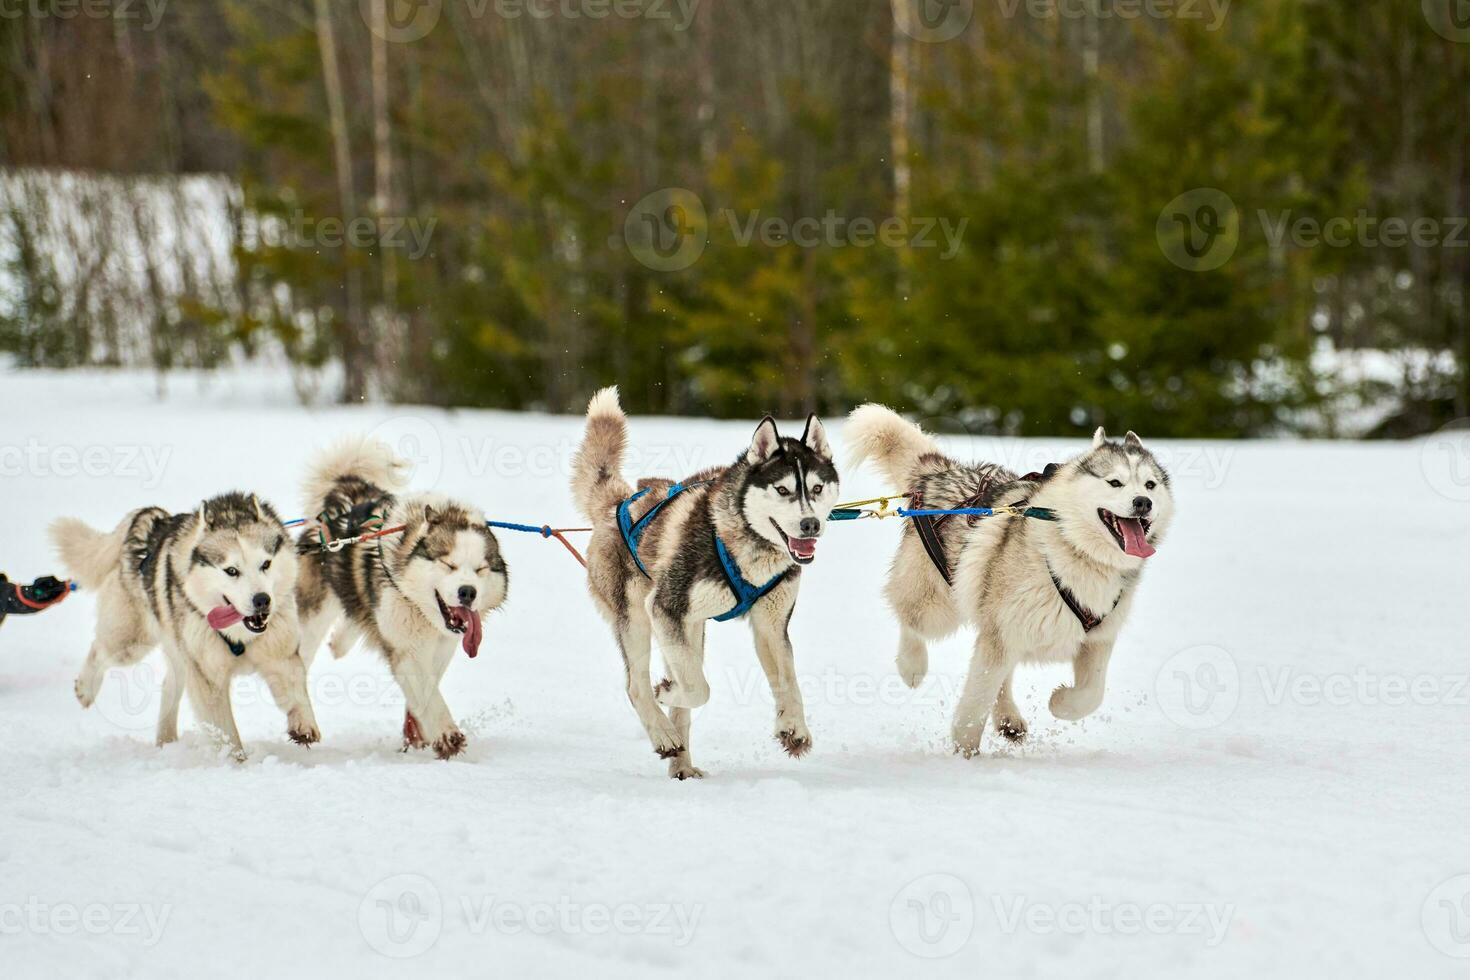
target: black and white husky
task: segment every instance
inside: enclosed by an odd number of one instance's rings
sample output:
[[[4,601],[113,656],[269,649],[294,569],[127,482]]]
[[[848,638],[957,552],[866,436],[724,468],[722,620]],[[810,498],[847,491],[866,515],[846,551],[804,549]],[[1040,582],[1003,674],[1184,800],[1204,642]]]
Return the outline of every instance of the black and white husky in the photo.
[[[302,619],[302,651],[308,666],[333,625],[339,626],[330,641],[334,656],[341,658],[363,638],[384,657],[406,700],[404,748],[431,747],[442,760],[458,754],[467,744],[440,692],[440,681],[458,649],[476,657],[482,640],[482,613],[501,607],[508,592],[508,571],[497,542],[479,510],[438,495],[399,496],[407,466],[386,444],[371,440],[353,440],[327,453],[314,465],[306,486],[307,512],[326,524],[326,533],[308,528],[298,543],[301,565],[297,597]],[[401,526],[405,530],[331,552],[322,543]]]
[[[589,404],[585,437],[574,462],[572,489],[577,504],[595,526],[588,552],[589,588],[599,609],[612,625],[626,665],[628,696],[658,755],[669,760],[669,775],[679,779],[704,776],[689,757],[690,710],[706,703],[711,693],[703,668],[705,621],[749,618],[758,655],[776,704],[775,736],[793,758],[806,754],[812,743],[796,678],[788,625],[796,602],[801,566],[812,563],[831,505],[839,498],[838,478],[822,423],[812,415],[800,440],[782,437],[769,416],[758,425],[751,444],[730,466],[710,469],[679,483],[665,479],[641,479],[636,490],[620,476],[627,446],[627,423],[614,387],[599,392]],[[669,675],[655,690],[650,677],[651,639],[656,635]]]
[[[978,752],[987,717],[993,714],[997,732],[1015,741],[1024,737],[1028,728],[1013,699],[1012,672],[1020,662],[1072,662],[1075,682],[1055,689],[1049,704],[1054,717],[1081,720],[1101,705],[1110,655],[1130,608],[1145,560],[1154,554],[1172,518],[1174,505],[1167,472],[1131,431],[1122,442],[1110,442],[1100,427],[1089,450],[1066,463],[1023,478],[993,463],[967,464],[948,458],[920,428],[883,406],[867,404],[853,411],[845,433],[856,465],[870,459],[909,496],[909,509],[985,508],[1023,503],[1042,516],[922,518],[908,520],[884,591],[902,626],[897,664],[905,682],[916,687],[929,669],[926,641],[944,638],[966,621],[977,627],[976,648],[951,730],[958,751],[968,756]]]
[[[321,738],[307,693],[305,664],[301,658],[295,598],[297,563],[288,533],[274,510],[255,496],[232,493],[205,501],[196,513],[174,515],[156,506],[133,511],[110,533],[98,532],[77,519],[63,518],[52,525],[51,536],[66,567],[83,588],[98,593],[96,636],[74,690],[84,708],[96,699],[108,667],[135,664],[161,644],[168,662],[156,737],[160,746],[176,740],[180,699],[186,689],[199,720],[223,734],[239,759],[244,755],[230,700],[230,681],[237,673],[259,671],[287,718],[290,738],[305,745]]]

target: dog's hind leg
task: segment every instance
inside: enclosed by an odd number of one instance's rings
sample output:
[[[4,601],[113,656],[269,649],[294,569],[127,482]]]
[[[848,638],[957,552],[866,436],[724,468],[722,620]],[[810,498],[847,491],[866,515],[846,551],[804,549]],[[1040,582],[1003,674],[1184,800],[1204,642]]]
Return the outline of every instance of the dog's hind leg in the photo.
[[[957,705],[952,726],[952,735],[957,751],[968,759],[978,754],[988,718],[995,706],[1000,690],[1010,676],[1015,666],[1015,659],[1009,655],[1005,648],[998,629],[987,623],[981,624],[963,693]]]
[[[1011,741],[1016,742],[1023,740],[1028,733],[1028,726],[1013,698],[1014,666],[1002,684],[998,693],[993,714],[994,725],[996,732]]]
[[[1113,640],[1096,642],[1084,642],[1074,662],[1074,682],[1072,686],[1062,685],[1052,693],[1049,704],[1052,714],[1059,719],[1073,721],[1079,720],[1093,713],[1101,704],[1105,691],[1106,674],[1113,648]]]
[[[646,612],[635,606],[629,609],[626,618],[614,626],[625,666],[627,695],[657,754],[662,758],[674,759],[685,746],[675,725],[658,706],[650,676],[651,644],[651,626]]]
[[[263,659],[256,666],[266,682],[276,703],[287,716],[289,737],[298,744],[310,745],[320,741],[321,737],[314,715],[307,687],[307,669],[300,654],[293,654],[284,660]]]
[[[178,740],[178,713],[183,694],[184,684],[181,675],[182,669],[166,659],[159,718],[156,733],[156,744],[160,747]]]
[[[89,708],[94,702],[101,688],[107,670],[110,665],[98,642],[94,640],[80,673],[74,683],[74,694],[83,708]]]

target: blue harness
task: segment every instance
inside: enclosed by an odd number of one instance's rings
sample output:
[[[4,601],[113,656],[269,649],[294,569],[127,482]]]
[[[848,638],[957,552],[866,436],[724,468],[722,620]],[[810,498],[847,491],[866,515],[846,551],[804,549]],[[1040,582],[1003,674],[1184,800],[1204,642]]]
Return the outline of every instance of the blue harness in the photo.
[[[746,580],[718,534],[713,533],[713,541],[725,580],[736,602],[733,608],[720,616],[712,617],[717,623],[744,617],[756,603],[783,581],[790,569],[779,573],[762,586],[757,586]],[[687,485],[678,482],[669,488],[663,500],[656,503],[637,521],[633,520],[630,513],[631,505],[651,492],[652,488],[646,488],[620,503],[617,513],[618,526],[627,550],[644,576],[652,578],[638,553],[639,543],[648,526],[674,498],[686,491],[707,484],[710,480]]]

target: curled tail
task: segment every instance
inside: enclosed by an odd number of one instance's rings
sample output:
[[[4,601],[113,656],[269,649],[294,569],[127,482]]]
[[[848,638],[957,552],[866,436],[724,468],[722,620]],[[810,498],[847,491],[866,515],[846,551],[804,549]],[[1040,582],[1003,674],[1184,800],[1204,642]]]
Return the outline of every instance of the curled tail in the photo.
[[[594,521],[606,518],[613,505],[631,494],[631,489],[621,475],[627,443],[627,420],[620,406],[616,387],[608,387],[595,394],[588,406],[584,439],[576,454],[573,465],[572,489],[575,502],[584,515]]]
[[[369,437],[355,437],[339,443],[324,453],[310,469],[304,485],[306,513],[313,516],[321,513],[339,481],[350,476],[394,495],[406,487],[410,464],[404,460],[386,443]]]
[[[88,590],[97,590],[110,574],[120,567],[127,533],[131,518],[110,533],[96,530],[80,520],[73,518],[61,518],[51,524],[48,533],[68,573],[77,584]]]
[[[844,436],[849,452],[848,466],[854,468],[871,459],[900,491],[908,488],[923,474],[948,467],[949,463],[932,438],[919,427],[885,406],[871,403],[857,407],[850,415],[844,428]]]

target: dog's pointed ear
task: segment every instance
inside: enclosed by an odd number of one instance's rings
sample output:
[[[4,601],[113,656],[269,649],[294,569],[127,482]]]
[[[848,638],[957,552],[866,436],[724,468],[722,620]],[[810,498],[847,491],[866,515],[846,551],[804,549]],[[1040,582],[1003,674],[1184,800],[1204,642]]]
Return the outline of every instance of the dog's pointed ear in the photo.
[[[250,499],[257,519],[263,521],[266,519],[258,495],[252,493]]]
[[[425,508],[425,523],[431,525],[437,521],[438,516],[432,506],[426,505]]]
[[[1142,441],[1136,433],[1130,430],[1126,434],[1124,442],[1125,446],[1140,449],[1144,449]]]
[[[1107,435],[1104,427],[1100,426],[1095,431],[1093,438],[1092,448],[1096,449],[1101,447],[1107,443]]]
[[[780,444],[778,431],[774,419],[769,415],[764,417],[756,429],[746,455],[747,463],[756,464],[771,458],[778,449]]]
[[[207,501],[201,501],[196,516],[199,527],[201,531],[208,528],[209,524],[209,517],[207,507]]]
[[[822,423],[815,414],[810,414],[800,441],[819,456],[829,461],[832,457],[832,450]]]

